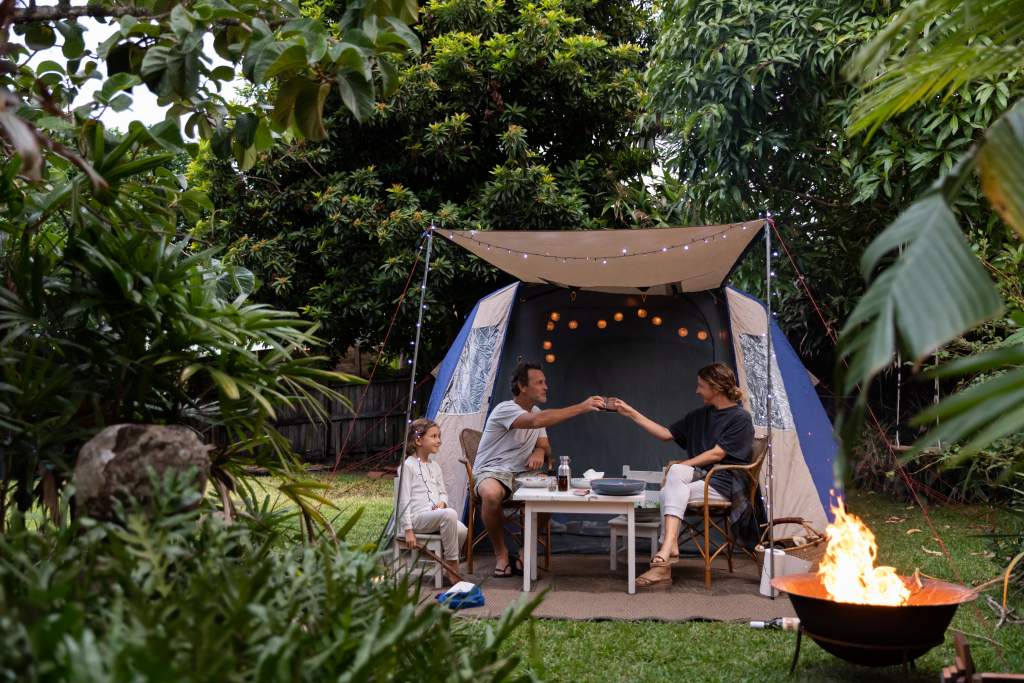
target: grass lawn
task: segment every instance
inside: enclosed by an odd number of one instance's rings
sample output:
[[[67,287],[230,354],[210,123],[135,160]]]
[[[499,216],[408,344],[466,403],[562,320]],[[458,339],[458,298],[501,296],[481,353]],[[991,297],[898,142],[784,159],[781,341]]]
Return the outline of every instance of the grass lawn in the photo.
[[[582,622],[534,619],[505,645],[510,650],[524,655],[523,668],[529,668],[542,679],[552,681],[660,681],[685,679],[704,681],[849,681],[906,680],[899,667],[872,669],[849,665],[826,653],[806,638],[803,643],[798,674],[793,680],[787,674],[796,634],[751,629],[745,623],[701,622]],[[1009,527],[1012,515],[1004,510],[979,506],[929,509],[932,521],[956,562],[952,567],[933,540],[921,509],[880,495],[852,492],[847,507],[862,518],[875,533],[879,544],[879,563],[895,566],[900,573],[909,574],[916,568],[930,576],[974,585],[998,575],[1002,569],[989,555],[987,542],[980,534]],[[981,601],[960,608],[951,628],[967,632],[978,671],[1024,671],[1024,627],[1011,625],[995,631],[992,611]],[[348,535],[350,544],[374,544],[389,516],[393,482],[350,475],[321,478],[330,486],[328,494],[346,517],[360,507],[365,511]],[[917,674],[910,680],[935,681],[942,667],[953,662],[952,636],[945,644],[918,660]],[[483,634],[487,621],[465,623]]]

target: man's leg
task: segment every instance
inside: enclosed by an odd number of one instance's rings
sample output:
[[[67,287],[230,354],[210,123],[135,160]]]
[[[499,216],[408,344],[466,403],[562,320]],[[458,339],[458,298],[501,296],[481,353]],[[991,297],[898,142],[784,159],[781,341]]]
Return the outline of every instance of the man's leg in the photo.
[[[504,519],[502,504],[507,495],[507,489],[498,479],[488,478],[477,483],[477,491],[481,500],[481,516],[490,541],[494,549],[496,560],[495,569],[499,571],[508,566],[508,550],[505,544],[504,531]]]

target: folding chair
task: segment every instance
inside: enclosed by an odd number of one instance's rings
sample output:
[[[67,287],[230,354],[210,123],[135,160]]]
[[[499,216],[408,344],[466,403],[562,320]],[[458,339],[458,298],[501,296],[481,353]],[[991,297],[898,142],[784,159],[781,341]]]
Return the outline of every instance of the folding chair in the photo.
[[[469,507],[467,525],[466,554],[469,573],[473,573],[474,561],[473,551],[476,545],[486,537],[486,530],[476,535],[475,524],[476,511],[480,503],[476,491],[473,468],[482,434],[479,430],[468,428],[462,430],[459,437],[464,457],[460,461],[465,465],[469,489]],[[506,530],[516,538],[521,548],[524,546],[522,534],[508,528],[509,523],[518,524],[519,529],[525,529],[524,504],[510,499],[503,503],[503,510],[505,518]],[[544,525],[538,525],[538,541],[544,548],[544,559],[542,567],[545,571],[549,570],[551,558],[551,521],[549,515]]]

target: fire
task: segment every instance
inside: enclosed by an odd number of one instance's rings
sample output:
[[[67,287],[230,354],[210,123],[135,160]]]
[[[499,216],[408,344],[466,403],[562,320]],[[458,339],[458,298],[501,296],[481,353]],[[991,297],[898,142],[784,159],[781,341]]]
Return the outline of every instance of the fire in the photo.
[[[825,556],[820,563],[818,574],[832,600],[844,603],[899,606],[906,604],[911,592],[893,567],[881,566],[875,568],[874,563],[877,556],[877,546],[874,535],[858,517],[846,512],[841,497],[837,506],[831,506],[836,520],[825,529],[828,542]]]

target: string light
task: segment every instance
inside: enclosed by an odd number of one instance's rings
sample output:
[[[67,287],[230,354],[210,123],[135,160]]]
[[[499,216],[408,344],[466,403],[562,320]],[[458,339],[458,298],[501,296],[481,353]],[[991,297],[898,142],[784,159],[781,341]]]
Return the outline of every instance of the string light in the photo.
[[[662,318],[658,316],[654,316],[651,320],[651,323],[655,326],[660,326],[663,322]]]
[[[546,325],[547,332],[548,331],[554,331],[555,327],[556,327],[554,322],[549,321]]]
[[[624,318],[623,313],[619,312],[615,312],[617,313],[614,313],[613,318],[616,322],[621,322]]]
[[[578,328],[578,321],[574,320],[570,320],[568,324],[569,329],[570,329],[574,330]]]
[[[549,252],[538,252],[526,250],[512,250],[505,246],[490,243],[480,237],[486,235],[486,231],[479,234],[474,229],[467,234],[449,232],[447,236],[452,241],[463,239],[479,245],[489,251],[494,247],[505,250],[508,255],[520,255],[525,259],[531,256],[535,257],[556,259],[564,263],[568,261],[600,261],[602,265],[606,265],[609,260],[629,258],[661,253],[667,253],[677,248],[688,251],[691,244],[703,243],[709,244],[718,239],[727,240],[728,233],[738,229],[747,230],[748,226],[744,224],[728,225],[714,233],[704,236],[691,238],[685,241],[676,244],[657,247],[653,249],[632,252],[627,248],[622,248],[616,253],[604,255],[583,256],[563,255],[553,255]]]
[[[552,364],[555,362],[556,358],[555,354],[550,353],[545,355],[545,361],[550,364]]]
[[[640,309],[637,309],[637,316],[642,319],[647,317],[648,313],[646,309],[642,308],[638,308]]]
[[[689,332],[687,328],[685,327],[680,327],[677,331],[678,337],[679,335],[682,339],[688,336]]]
[[[697,338],[701,341],[706,341],[708,338],[708,333],[704,330],[699,330],[697,334]]]
[[[544,342],[543,340],[542,348],[545,350],[550,350],[552,347],[552,342],[549,340],[545,340]]]
[[[597,321],[597,327],[600,329],[605,329],[607,326],[607,321],[603,319],[601,319]]]
[[[560,320],[560,313],[556,311],[552,311],[554,312],[551,312],[550,317],[551,321],[552,321],[556,322]]]

